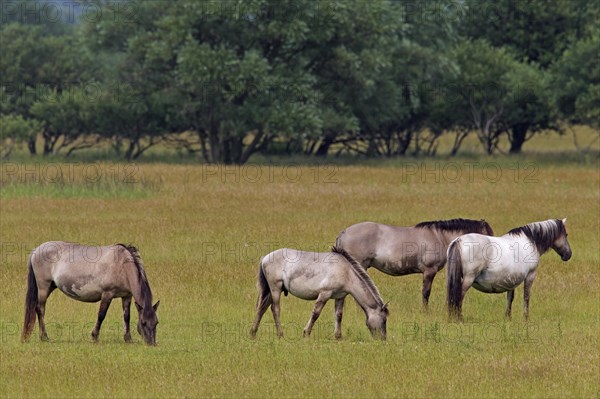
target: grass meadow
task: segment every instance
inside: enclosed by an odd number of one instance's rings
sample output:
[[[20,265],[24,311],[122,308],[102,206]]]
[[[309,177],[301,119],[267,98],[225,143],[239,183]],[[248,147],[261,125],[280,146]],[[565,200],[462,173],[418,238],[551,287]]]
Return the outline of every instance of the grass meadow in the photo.
[[[362,162],[355,166],[333,161],[283,164],[264,161],[240,167],[164,163],[57,162],[39,159],[3,163],[1,192],[0,371],[0,397],[304,397],[529,397],[533,398],[600,397],[600,178],[597,152],[584,157],[562,149],[554,154],[559,138],[551,137],[545,152],[486,158],[464,157]],[[532,292],[529,323],[522,318],[523,286],[516,291],[512,322],[504,320],[505,296],[469,291],[464,303],[464,324],[449,323],[445,307],[445,276],[442,271],[434,281],[428,314],[421,310],[421,275],[393,277],[369,270],[390,310],[387,342],[372,341],[361,310],[350,297],[346,302],[342,341],[333,340],[333,301],[327,304],[309,339],[301,337],[314,303],[284,296],[281,306],[284,339],[276,339],[271,313],[266,313],[255,341],[247,337],[255,313],[257,264],[261,256],[281,246],[326,252],[339,232],[351,224],[366,220],[398,225],[458,217],[485,218],[498,234],[533,221],[566,217],[573,257],[566,264],[552,251],[542,257]],[[133,345],[123,343],[120,299],[111,305],[97,345],[91,342],[90,334],[99,305],[75,302],[56,290],[47,302],[46,321],[51,343],[40,343],[36,333],[28,343],[20,343],[28,251],[47,240],[63,240],[89,244],[134,243],[140,250],[155,299],[160,299],[157,347],[146,347],[136,332]],[[132,311],[134,328],[138,312]]]

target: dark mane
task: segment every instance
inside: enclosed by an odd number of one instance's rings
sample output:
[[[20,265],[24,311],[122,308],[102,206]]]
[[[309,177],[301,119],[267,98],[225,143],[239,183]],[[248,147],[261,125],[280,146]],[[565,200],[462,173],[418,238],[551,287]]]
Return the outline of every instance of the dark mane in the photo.
[[[141,292],[141,296],[144,302],[142,305],[145,311],[151,309],[152,309],[152,294],[147,278],[146,274],[144,269],[142,260],[138,250],[135,246],[118,243],[116,245],[124,247],[130,254],[136,267],[140,284]]]
[[[535,245],[537,250],[540,255],[544,253],[549,249],[550,249],[556,239],[562,234],[566,234],[566,230],[562,220],[556,219],[551,219],[546,221],[530,223],[524,226],[512,229],[506,234],[515,235],[525,235],[529,241]]]
[[[491,227],[484,219],[476,220],[457,218],[457,219],[429,221],[422,222],[414,226],[417,228],[425,228],[442,230],[447,231],[460,231],[466,233],[480,233],[489,235],[493,235],[493,231]]]
[[[387,313],[387,308],[384,303],[378,290],[372,280],[366,272],[354,258],[347,252],[344,249],[333,246],[331,252],[339,254],[343,256],[350,264],[354,272],[359,278],[363,287],[369,291],[375,299],[377,305],[383,308]]]

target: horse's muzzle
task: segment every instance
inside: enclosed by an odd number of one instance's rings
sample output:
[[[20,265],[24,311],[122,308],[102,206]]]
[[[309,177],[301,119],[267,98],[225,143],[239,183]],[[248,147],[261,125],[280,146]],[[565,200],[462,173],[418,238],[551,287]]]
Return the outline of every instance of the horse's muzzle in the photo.
[[[567,261],[571,258],[572,254],[571,252],[568,253],[561,256],[562,261]]]

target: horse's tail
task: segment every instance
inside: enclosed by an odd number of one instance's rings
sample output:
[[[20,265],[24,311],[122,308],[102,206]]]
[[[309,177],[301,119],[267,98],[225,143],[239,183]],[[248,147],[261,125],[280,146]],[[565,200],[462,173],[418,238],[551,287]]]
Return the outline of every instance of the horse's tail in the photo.
[[[256,306],[258,310],[262,308],[265,304],[271,300],[271,292],[265,275],[262,266],[263,258],[259,263],[257,281],[258,297]]]
[[[29,337],[34,327],[36,319],[36,309],[38,305],[38,287],[33,269],[31,255],[28,262],[28,268],[27,289],[25,307],[25,314],[21,338],[24,343]]]
[[[449,315],[456,314],[460,306],[462,294],[462,287],[463,269],[460,248],[460,239],[456,239],[449,245],[447,257],[448,258],[447,273],[447,300]]]

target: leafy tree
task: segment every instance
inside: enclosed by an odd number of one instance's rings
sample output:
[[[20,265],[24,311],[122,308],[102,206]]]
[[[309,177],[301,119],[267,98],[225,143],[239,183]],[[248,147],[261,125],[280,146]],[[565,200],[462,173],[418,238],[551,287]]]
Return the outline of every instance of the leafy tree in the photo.
[[[0,143],[2,144],[2,148],[0,151],[0,158],[7,158],[11,153],[15,145],[21,142],[26,142],[31,137],[35,135],[41,128],[40,124],[34,120],[24,118],[20,115],[0,115]]]
[[[566,50],[560,59],[552,68],[553,80],[552,87],[555,94],[555,100],[563,118],[571,124],[584,124],[597,129],[600,128],[600,64],[597,59],[600,52],[600,28],[588,38],[582,39]]]
[[[582,37],[589,26],[596,24],[600,16],[598,3],[587,0],[561,0],[545,1],[529,0],[525,1],[515,0],[485,0],[474,2],[466,2],[461,27],[461,31],[466,37],[474,39],[485,39],[494,47],[501,47],[506,48],[515,55],[516,59],[538,64],[543,69],[548,68],[554,61],[558,59],[568,46]]]

